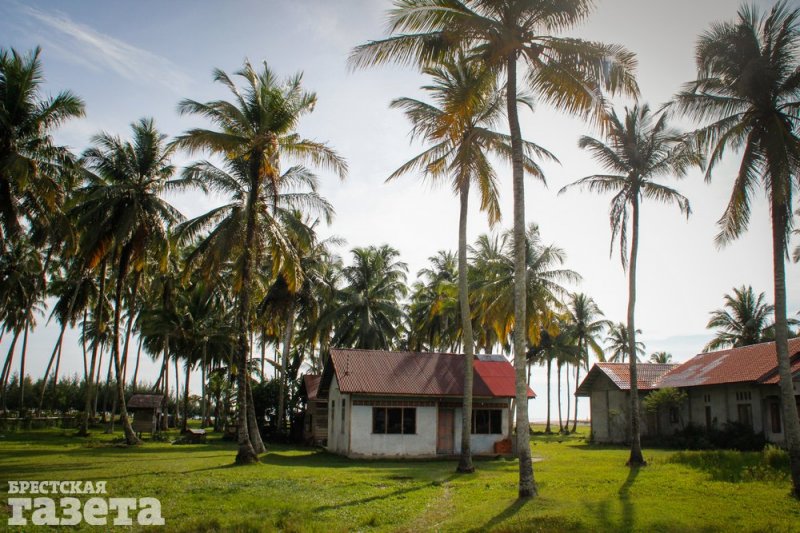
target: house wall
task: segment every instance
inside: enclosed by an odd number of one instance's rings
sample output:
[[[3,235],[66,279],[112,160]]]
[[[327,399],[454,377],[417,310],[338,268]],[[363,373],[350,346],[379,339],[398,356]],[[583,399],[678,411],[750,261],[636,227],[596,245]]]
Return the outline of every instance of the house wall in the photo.
[[[340,393],[336,377],[334,375],[329,389],[328,404],[327,445],[327,449],[332,452],[347,455],[349,454],[351,441],[350,436],[351,402],[351,395]],[[344,409],[344,424],[342,421],[342,412]]]
[[[591,429],[594,440],[600,443],[620,443],[629,440],[629,425],[630,395],[629,391],[622,391],[606,376],[600,376],[596,381],[591,391],[590,400]],[[653,421],[648,419],[641,401],[647,393],[640,393],[640,434],[644,436],[654,432]]]
[[[502,427],[501,434],[471,434],[470,446],[473,455],[487,455],[494,454],[494,444],[499,441],[508,438],[509,432],[510,414],[509,410],[510,400],[507,400],[502,406]],[[455,429],[454,446],[456,455],[461,452],[462,436],[462,408],[456,408],[454,417],[455,421]]]
[[[411,435],[407,434],[372,434],[372,406],[366,405],[357,405],[352,407],[352,438],[349,456],[380,456],[384,457],[401,456],[434,456],[436,452],[437,406],[416,406],[416,433]]]

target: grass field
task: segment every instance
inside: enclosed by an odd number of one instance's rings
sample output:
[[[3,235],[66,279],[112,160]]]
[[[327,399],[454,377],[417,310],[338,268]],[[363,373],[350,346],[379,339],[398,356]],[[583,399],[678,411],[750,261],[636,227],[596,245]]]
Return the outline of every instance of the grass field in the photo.
[[[115,447],[107,434],[81,440],[57,429],[3,434],[0,438],[0,491],[7,492],[7,480],[107,480],[108,497],[159,497],[167,531],[484,531],[767,531],[771,533],[800,530],[800,504],[789,497],[788,472],[775,460],[772,467],[762,454],[645,450],[648,467],[633,471],[625,467],[626,449],[586,444],[583,434],[567,437],[535,435],[531,442],[540,497],[521,504],[515,501],[517,462],[505,459],[480,460],[475,475],[456,475],[454,461],[354,461],[314,450],[272,445],[257,466],[231,467],[236,446],[212,438],[209,444],[179,446],[152,441],[138,448]],[[7,528],[8,507],[0,506],[0,529]]]

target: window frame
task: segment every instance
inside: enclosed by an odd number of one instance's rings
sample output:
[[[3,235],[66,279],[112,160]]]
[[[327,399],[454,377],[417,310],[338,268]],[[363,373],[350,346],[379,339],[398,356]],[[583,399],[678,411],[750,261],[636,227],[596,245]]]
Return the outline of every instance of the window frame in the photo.
[[[471,435],[503,435],[503,419],[502,412],[505,410],[502,408],[474,408],[472,411],[472,416],[470,432]],[[483,413],[484,412],[488,413],[486,423],[488,427],[488,431],[478,431],[478,422],[477,418],[479,412]],[[499,418],[493,422],[494,414]],[[495,432],[495,422],[499,426]]]
[[[417,423],[417,411],[416,407],[387,406],[372,406],[372,423],[371,434],[376,435],[416,435]],[[399,411],[400,417],[399,422],[395,421],[400,431],[389,431],[390,427],[390,411]],[[379,412],[383,412],[382,423],[382,432],[378,422],[378,417],[375,415]]]

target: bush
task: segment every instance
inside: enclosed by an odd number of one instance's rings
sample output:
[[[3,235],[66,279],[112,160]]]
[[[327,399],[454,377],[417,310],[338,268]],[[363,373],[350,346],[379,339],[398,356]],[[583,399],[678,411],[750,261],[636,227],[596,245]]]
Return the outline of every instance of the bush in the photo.
[[[691,450],[714,450],[712,449],[747,451],[762,451],[768,443],[763,432],[755,433],[751,427],[737,422],[723,424],[721,429],[713,428],[709,429],[693,424],[687,425],[684,429],[676,431],[673,435],[666,437],[651,437],[645,441],[648,445],[652,445],[669,448]]]

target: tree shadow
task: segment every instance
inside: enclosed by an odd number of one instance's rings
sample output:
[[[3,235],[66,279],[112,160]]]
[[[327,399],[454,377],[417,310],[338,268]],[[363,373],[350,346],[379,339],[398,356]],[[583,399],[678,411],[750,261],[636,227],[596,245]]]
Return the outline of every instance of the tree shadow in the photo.
[[[598,518],[601,526],[600,530],[609,531],[629,532],[634,530],[635,518],[635,506],[631,498],[630,490],[638,475],[641,467],[630,468],[626,479],[619,489],[617,495],[622,508],[619,520],[612,516],[611,505],[611,500],[604,500],[596,505],[588,504],[589,511]]]
[[[512,503],[484,524],[469,531],[477,532],[480,531],[488,531],[516,515],[527,503],[531,501],[530,499],[515,499]]]

